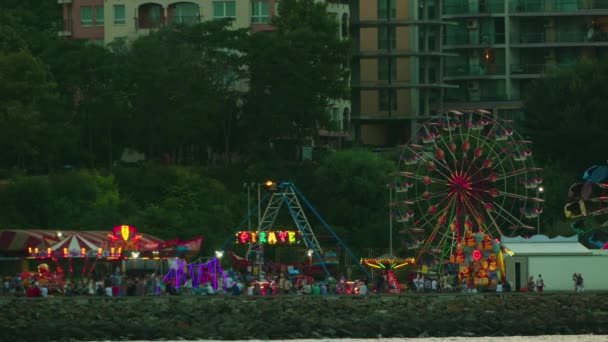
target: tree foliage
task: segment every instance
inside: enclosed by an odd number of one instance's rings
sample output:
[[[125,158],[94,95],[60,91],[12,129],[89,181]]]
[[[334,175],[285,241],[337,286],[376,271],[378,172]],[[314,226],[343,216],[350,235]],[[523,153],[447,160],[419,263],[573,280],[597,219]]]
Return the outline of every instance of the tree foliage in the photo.
[[[600,63],[581,63],[572,68],[565,68],[559,69],[538,80],[527,96],[525,103],[525,120],[524,124],[534,138],[535,150],[539,151],[541,159],[549,159],[560,162],[561,167],[579,172],[594,164],[603,163],[608,159],[602,138],[608,128],[608,118],[605,114],[605,109],[608,104],[608,91],[606,87],[608,80],[608,62],[604,61]]]
[[[608,80],[608,64],[605,60],[598,62],[584,62],[569,68],[558,68],[537,81],[525,98],[525,119],[524,124],[534,141],[535,149],[538,153],[539,164],[544,167],[543,175],[545,187],[545,210],[541,218],[541,226],[544,233],[551,235],[569,235],[573,233],[563,216],[563,207],[568,200],[567,195],[569,186],[581,179],[584,170],[593,165],[604,163],[608,158],[602,138],[608,128],[608,117],[604,114],[608,101],[608,92],[605,85]]]
[[[259,32],[252,35],[248,52],[251,78],[245,124],[254,130],[254,137],[264,141],[282,137],[301,137],[315,130],[318,124],[324,124],[328,121],[327,114],[330,100],[348,97],[349,70],[344,67],[348,62],[349,54],[349,41],[340,39],[338,22],[332,15],[327,13],[327,4],[310,0],[284,0],[279,7],[279,15],[272,21],[278,30],[274,32]]]
[[[315,205],[325,209],[326,220],[333,225],[340,227],[356,240],[365,241],[367,246],[384,247],[388,246],[388,191],[386,187],[390,179],[389,175],[394,169],[394,163],[368,151],[360,150],[349,150],[329,155],[319,166],[314,175]]]

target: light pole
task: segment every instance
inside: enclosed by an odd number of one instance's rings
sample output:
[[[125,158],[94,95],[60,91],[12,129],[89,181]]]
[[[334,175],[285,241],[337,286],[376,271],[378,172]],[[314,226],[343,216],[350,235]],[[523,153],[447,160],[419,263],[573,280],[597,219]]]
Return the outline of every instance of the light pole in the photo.
[[[260,230],[261,228],[261,188],[260,189],[261,185],[260,183],[257,183],[257,187],[258,203],[258,221],[257,230]]]
[[[537,208],[540,208],[540,193],[541,195],[544,191],[544,187],[543,186],[539,186],[537,189],[536,195],[537,201]],[[540,235],[540,213],[537,213],[537,235]]]
[[[248,207],[247,216],[249,216],[251,212],[251,200],[250,193],[252,188],[256,186],[256,183],[252,182],[248,183],[247,182],[243,183],[243,188],[247,189],[247,199]],[[249,219],[248,222],[248,230],[251,231],[251,219]]]
[[[389,210],[389,257],[393,257],[393,238],[392,231],[393,227],[392,210],[392,189],[391,184],[388,184],[387,186],[389,190],[389,206],[388,204]]]

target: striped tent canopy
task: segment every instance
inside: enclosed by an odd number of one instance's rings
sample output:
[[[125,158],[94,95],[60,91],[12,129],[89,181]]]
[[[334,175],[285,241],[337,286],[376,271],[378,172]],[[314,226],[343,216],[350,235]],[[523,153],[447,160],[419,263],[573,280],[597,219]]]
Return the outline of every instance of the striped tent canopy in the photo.
[[[0,253],[25,252],[30,248],[38,248],[41,250],[58,242],[59,240],[55,231],[47,230],[0,230]]]
[[[55,244],[50,247],[54,251],[66,251],[71,256],[81,256],[81,251],[83,249],[90,254],[91,250],[95,255],[100,246],[95,244],[87,239],[78,234],[74,234],[67,237]]]
[[[79,231],[59,230],[0,230],[0,254],[10,255],[28,253],[28,248],[38,248],[42,251],[52,247],[60,242],[69,238],[74,235],[76,235],[93,245],[99,247],[106,249],[110,243],[108,236],[108,231]],[[147,234],[138,233],[141,237],[141,245],[144,249],[147,246],[154,247],[165,242],[161,239]],[[60,231],[62,236],[58,237],[58,231]]]

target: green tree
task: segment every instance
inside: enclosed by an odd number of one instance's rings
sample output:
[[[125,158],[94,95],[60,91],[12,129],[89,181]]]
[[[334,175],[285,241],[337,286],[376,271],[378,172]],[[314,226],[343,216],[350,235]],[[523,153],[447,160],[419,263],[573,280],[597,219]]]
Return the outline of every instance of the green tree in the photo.
[[[273,22],[277,30],[271,33],[263,32],[253,34],[248,52],[251,79],[245,121],[251,135],[261,141],[267,141],[281,136],[302,137],[315,131],[318,124],[328,123],[327,111],[331,99],[348,98],[349,73],[345,65],[349,61],[350,41],[340,39],[338,22],[327,10],[327,4],[310,0],[286,0],[281,2],[278,15]]]
[[[36,176],[18,177],[0,190],[0,223],[7,227],[50,229],[106,229],[120,222],[120,209],[121,205],[118,189],[112,176],[103,176],[93,172],[83,171],[45,176]]]
[[[57,81],[62,104],[62,113],[56,117],[56,121],[62,123],[64,131],[73,132],[72,138],[79,143],[67,144],[59,144],[60,150],[51,152],[59,155],[63,150],[67,164],[94,167],[100,166],[99,160],[107,161],[106,166],[112,166],[116,151],[125,141],[129,131],[127,101],[124,57],[101,47],[79,41],[68,40],[49,45],[42,56],[48,63]]]
[[[539,79],[528,93],[525,100],[525,119],[524,124],[535,143],[535,150],[539,152],[541,161],[550,159],[559,163],[563,168],[579,172],[592,165],[604,162],[608,159],[602,138],[608,128],[608,118],[605,114],[605,109],[608,105],[608,93],[605,86],[608,81],[608,62],[582,63],[572,68],[563,68],[557,69],[543,78]]]
[[[56,85],[46,65],[39,59],[31,55],[26,49],[10,53],[0,53],[0,148],[4,151],[1,158],[4,165],[16,166],[22,169],[37,163],[40,156],[40,142],[38,138],[45,128],[44,121],[45,115],[49,113],[49,109],[55,106],[57,96]]]
[[[388,191],[386,187],[390,180],[390,172],[394,171],[394,163],[368,151],[362,150],[351,150],[337,152],[328,156],[323,160],[314,174],[315,182],[315,207],[322,208],[327,222],[343,229],[351,238],[349,244],[355,246],[384,247],[388,246]]]
[[[167,153],[172,155],[175,162],[182,164],[188,158],[185,153],[189,148],[204,152],[208,146],[219,147],[229,151],[230,147],[229,141],[238,107],[239,99],[237,87],[244,67],[242,54],[238,52],[243,41],[247,37],[244,30],[230,30],[229,21],[210,21],[199,25],[171,27],[162,29],[135,41],[129,54],[130,102],[134,108],[134,125],[138,130],[133,132],[134,143],[145,142],[146,146],[140,146],[152,156]]]

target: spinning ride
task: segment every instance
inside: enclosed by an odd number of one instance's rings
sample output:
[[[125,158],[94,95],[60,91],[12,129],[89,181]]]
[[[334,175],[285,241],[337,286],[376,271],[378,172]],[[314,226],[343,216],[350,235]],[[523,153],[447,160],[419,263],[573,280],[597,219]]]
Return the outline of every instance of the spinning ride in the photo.
[[[391,203],[393,219],[402,226],[400,233],[410,255],[416,257],[418,263],[427,267],[448,264],[451,257],[453,264],[488,258],[499,249],[497,238],[529,233],[535,229],[538,216],[542,211],[540,204],[544,201],[538,198],[537,189],[542,182],[540,175],[541,169],[535,167],[531,157],[530,141],[524,140],[511,128],[509,121],[496,118],[490,112],[483,110],[469,111],[449,111],[420,126],[418,137],[420,144],[410,143],[402,147],[398,172],[394,173],[395,181],[392,185],[396,194],[396,200]],[[460,255],[463,247],[469,247],[469,256]]]
[[[580,236],[587,236],[587,243],[592,246],[604,249],[608,249],[608,242],[598,241],[605,240],[608,235],[608,165],[602,165],[600,166],[593,166],[586,170],[581,181],[570,186],[568,193],[569,201],[564,207],[565,218],[577,220],[571,224],[572,229]]]

